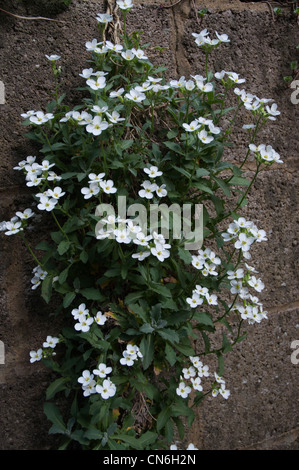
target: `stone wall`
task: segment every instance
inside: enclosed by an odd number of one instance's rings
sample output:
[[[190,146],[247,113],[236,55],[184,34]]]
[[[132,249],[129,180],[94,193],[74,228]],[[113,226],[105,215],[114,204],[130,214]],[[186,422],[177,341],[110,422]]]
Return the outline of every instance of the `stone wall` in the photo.
[[[265,130],[262,137],[279,152],[285,163],[264,168],[251,192],[244,215],[268,232],[269,242],[258,247],[254,252],[254,263],[266,285],[261,298],[270,320],[248,328],[249,335],[226,360],[226,375],[232,395],[229,400],[208,399],[198,411],[198,415],[188,439],[200,449],[210,450],[221,449],[299,449],[298,377],[299,365],[291,362],[291,342],[299,339],[298,242],[298,128],[299,106],[291,103],[291,89],[284,84],[283,77],[289,74],[290,61],[298,60],[299,28],[287,5],[280,18],[274,18],[270,2],[248,3],[233,0],[213,1],[135,0],[135,7],[128,17],[128,28],[144,30],[143,43],[151,42],[153,60],[167,64],[172,79],[203,72],[203,55],[195,45],[191,33],[204,29],[227,33],[231,40],[230,45],[214,52],[213,58],[215,70],[234,70],[247,79],[246,89],[260,97],[274,98],[282,115]],[[0,11],[0,80],[5,84],[5,104],[0,104],[1,123],[0,170],[0,220],[9,220],[16,211],[31,203],[30,191],[24,186],[23,179],[12,167],[35,150],[24,137],[20,114],[31,109],[44,109],[52,83],[45,54],[61,54],[65,92],[83,84],[78,75],[86,65],[85,42],[97,36],[96,13],[107,11],[103,0],[74,0],[68,8],[61,8],[58,0],[44,1],[0,1],[0,8],[21,16],[40,16],[53,19],[28,20],[17,18]],[[0,291],[0,339],[5,347],[5,363],[0,365],[0,449],[31,450],[55,448],[55,438],[48,436],[49,424],[42,410],[46,389],[51,380],[50,373],[39,363],[29,364],[29,351],[40,346],[51,327],[51,335],[56,326],[48,308],[30,288],[31,273],[34,264],[20,240],[1,236]],[[228,159],[239,159],[245,141],[241,132]],[[209,9],[200,25],[195,12],[202,7]],[[162,55],[153,49],[156,44],[167,47]],[[253,170],[253,163],[249,162],[246,168],[249,176]],[[76,103],[76,93],[68,98]],[[33,241],[38,233],[32,233]]]

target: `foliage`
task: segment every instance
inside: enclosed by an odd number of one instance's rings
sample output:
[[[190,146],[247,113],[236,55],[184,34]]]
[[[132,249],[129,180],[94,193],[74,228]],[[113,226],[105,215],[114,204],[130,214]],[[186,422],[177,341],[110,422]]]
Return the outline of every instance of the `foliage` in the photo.
[[[125,30],[126,15],[132,6],[118,2],[123,14],[124,32],[121,45],[105,40],[103,33],[111,15],[98,15],[100,40],[87,41],[86,47],[91,53],[90,68],[82,70],[81,77],[85,81],[83,102],[71,109],[60,94],[60,56],[48,56],[55,80],[54,96],[45,111],[29,111],[23,115],[25,125],[32,129],[25,135],[40,145],[40,157],[26,157],[15,169],[24,173],[27,186],[32,188],[37,210],[52,217],[56,226],[47,239],[32,248],[23,232],[36,215],[28,208],[0,226],[6,235],[16,234],[22,238],[37,263],[32,281],[32,289],[40,289],[45,303],[58,302],[56,315],[64,318],[65,326],[57,336],[48,336],[42,347],[29,353],[31,362],[41,360],[58,375],[48,387],[44,412],[52,424],[50,433],[62,434],[61,450],[72,446],[74,442],[83,449],[168,449],[177,431],[183,441],[186,426],[191,426],[195,417],[194,410],[207,395],[230,397],[224,378],[224,356],[239,342],[245,338],[244,323],[258,323],[267,316],[255,294],[264,288],[262,281],[254,276],[255,270],[247,264],[252,246],[267,239],[264,231],[242,217],[240,211],[244,206],[261,166],[282,162],[273,147],[255,144],[259,130],[278,114],[277,107],[236,87],[244,81],[234,72],[213,72],[209,70],[209,54],[230,41],[224,33],[211,40],[206,30],[193,36],[205,55],[205,77],[199,75],[167,81],[165,77],[166,68],[153,65],[145,53],[146,45],[141,46],[139,32],[127,34]],[[203,244],[192,251],[186,248],[186,232],[175,238],[173,223],[168,236],[162,233],[164,218],[143,230],[133,217],[101,213],[99,207],[117,207],[120,196],[127,207],[143,207],[148,217],[153,206],[161,208],[160,200],[167,207],[189,205],[202,208]],[[238,164],[228,161],[225,156],[233,141],[232,131],[240,109],[246,107],[254,123],[244,127],[250,141],[243,160]],[[250,155],[255,155],[256,171],[251,181],[245,176],[244,165]],[[58,408],[57,397],[66,397],[67,410]],[[214,347],[218,324],[222,326],[221,342]],[[210,357],[216,358],[216,368],[213,372],[206,363]],[[188,220],[192,228],[197,220],[194,214]],[[168,213],[172,223],[175,215]]]

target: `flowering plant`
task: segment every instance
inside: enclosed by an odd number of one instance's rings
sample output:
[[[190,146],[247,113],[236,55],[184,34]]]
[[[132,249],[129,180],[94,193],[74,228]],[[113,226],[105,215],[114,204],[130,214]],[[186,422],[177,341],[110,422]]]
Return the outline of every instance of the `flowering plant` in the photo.
[[[174,438],[176,431],[183,442],[186,425],[191,426],[195,417],[194,409],[209,395],[228,399],[231,393],[224,378],[224,355],[246,336],[243,325],[262,322],[268,316],[256,294],[263,290],[264,285],[249,262],[253,246],[268,239],[266,233],[239,213],[262,166],[282,162],[278,153],[269,145],[256,141],[259,131],[279,114],[276,104],[257,97],[238,87],[246,81],[236,73],[227,71],[213,72],[209,70],[209,54],[229,41],[228,35],[216,32],[213,40],[207,30],[192,34],[205,55],[205,74],[166,80],[164,67],[157,67],[151,63],[137,33],[127,34],[125,27],[127,14],[133,6],[132,0],[116,2],[123,13],[124,31],[121,44],[105,38],[105,26],[114,19],[110,14],[97,14],[100,38],[85,42],[93,66],[85,69],[79,74],[85,82],[83,102],[71,109],[59,93],[60,55],[46,56],[52,67],[55,84],[54,98],[44,111],[30,110],[22,114],[24,125],[32,127],[27,136],[40,144],[40,156],[28,156],[14,168],[24,174],[27,187],[31,188],[37,212],[52,217],[55,227],[48,238],[32,248],[24,233],[37,214],[29,207],[0,225],[4,234],[21,236],[37,264],[33,269],[32,289],[40,289],[43,301],[58,303],[57,314],[64,316],[64,327],[58,334],[54,325],[42,346],[30,352],[30,362],[42,361],[58,375],[48,388],[44,410],[52,425],[50,432],[62,435],[61,449],[76,444],[85,449],[175,449]],[[248,144],[243,161],[239,165],[225,160],[225,151],[241,108],[248,110],[252,123],[243,127],[248,134]],[[256,160],[256,171],[251,181],[244,176],[244,165],[251,154]],[[58,395],[67,398],[62,412],[55,402]],[[182,228],[177,210],[185,209]],[[217,323],[224,327],[220,338],[216,330]],[[236,101],[235,105],[226,107],[226,100]]]

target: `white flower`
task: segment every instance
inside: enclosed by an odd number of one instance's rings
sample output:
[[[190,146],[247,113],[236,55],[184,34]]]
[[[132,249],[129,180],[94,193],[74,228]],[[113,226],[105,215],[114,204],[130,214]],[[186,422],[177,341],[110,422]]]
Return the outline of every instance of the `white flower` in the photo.
[[[172,80],[170,81],[170,85],[175,88],[181,88],[185,86],[186,81],[184,76],[183,76],[178,80]]]
[[[221,388],[220,386],[219,392],[222,396],[223,398],[228,399],[228,398],[230,395],[230,391],[226,389],[225,388],[224,384],[221,384]]]
[[[45,113],[41,111],[37,111],[35,114],[29,117],[30,122],[37,125],[41,125],[54,118],[54,114],[50,113],[45,114]]]
[[[216,30],[215,33],[218,39],[222,42],[230,42],[230,41],[227,34],[218,34],[218,33]]]
[[[5,235],[9,236],[12,235],[16,234],[24,229],[20,226],[23,224],[19,221],[14,222],[10,221],[5,223],[5,227],[4,230],[6,230]]]
[[[110,95],[108,95],[112,98],[118,97],[122,95],[124,92],[125,91],[124,88],[120,88],[119,90],[110,92]]]
[[[123,10],[125,10],[129,9],[133,7],[133,1],[131,0],[117,0],[116,2],[119,8]]]
[[[193,443],[190,443],[187,448],[186,450],[198,450],[194,445]]]
[[[125,94],[125,97],[130,100],[136,102],[140,103],[141,102],[145,99],[146,99],[146,95],[143,93],[136,91],[138,90],[133,89],[129,91],[131,92]]]
[[[79,322],[74,325],[75,330],[77,331],[88,332],[90,328],[90,326],[93,322],[95,320],[91,317],[86,318],[85,316],[80,316],[79,318]]]
[[[140,190],[138,193],[140,197],[144,198],[149,199],[153,198],[153,192],[157,189],[157,185],[155,183],[151,183],[151,181],[146,180],[140,185],[145,189]]]
[[[280,111],[277,110],[277,105],[278,104],[274,103],[271,105],[271,109],[267,104],[266,109],[267,113],[269,114],[268,119],[272,120],[276,120],[275,116],[280,115]]]
[[[226,272],[229,280],[238,279],[242,278],[244,275],[244,270],[241,268],[240,268],[235,271],[230,270]]]
[[[207,144],[214,140],[213,136],[209,135],[208,135],[207,131],[203,130],[201,130],[198,134],[199,139],[204,143]]]
[[[119,113],[117,111],[113,111],[111,114],[107,113],[106,113],[110,121],[110,122],[115,123],[120,122],[125,120],[125,118],[121,118]]]
[[[184,123],[182,125],[187,132],[193,132],[197,130],[200,126],[199,122],[197,120],[193,120],[190,124]]]
[[[95,375],[91,374],[89,370],[85,370],[82,372],[82,376],[78,378],[78,383],[79,383],[85,386],[87,385],[93,380],[94,376]]]
[[[182,371],[183,374],[185,379],[189,379],[189,378],[197,376],[196,375],[196,371],[194,367],[192,366],[188,368],[183,368]]]
[[[97,39],[95,38],[91,41],[89,41],[85,43],[85,44],[87,51],[95,51],[99,45],[103,44],[102,43],[98,43]]]
[[[107,320],[107,317],[100,311],[99,310],[94,318],[95,322],[99,325],[104,325]]]
[[[78,75],[82,77],[85,79],[89,79],[92,76],[93,72],[93,68],[89,68],[87,69],[83,69],[81,74]],[[67,114],[69,114],[68,112]]]
[[[36,113],[34,110],[29,110],[25,113],[22,113],[21,116],[22,117],[25,119],[28,118]]]
[[[231,290],[230,288],[231,293],[235,294],[240,293],[243,286],[242,285],[242,280],[238,279],[240,280],[233,279],[235,280],[231,280],[230,284],[231,286]]]
[[[118,189],[114,187],[114,182],[111,180],[100,181],[100,186],[106,194],[108,194],[115,193],[117,190]]]
[[[89,176],[89,182],[90,184],[94,183],[98,183],[102,180],[105,175],[105,173],[101,173],[97,174],[93,173],[90,173]]]
[[[87,385],[82,385],[83,395],[86,397],[90,396],[92,394],[96,393],[96,387],[95,389],[96,383],[96,381],[92,379]]]
[[[180,382],[180,383],[177,389],[176,390],[177,395],[178,395],[184,398],[187,398],[189,394],[190,394],[192,390],[191,387],[190,387],[183,382]]]
[[[132,254],[132,258],[136,258],[140,261],[143,261],[146,257],[150,256],[150,252],[148,251],[139,251],[138,253]]]
[[[132,241],[129,230],[125,229],[119,230],[121,229],[117,229],[113,232],[116,238],[116,241],[119,243],[123,243],[128,244]]]
[[[159,187],[157,185],[156,192],[157,196],[160,197],[165,197],[167,194],[166,186],[167,185],[163,184]]]
[[[116,387],[109,379],[105,379],[102,385],[96,385],[96,392],[100,394],[103,399],[109,399],[109,398],[114,396],[116,392]]]
[[[98,13],[100,14],[97,14],[96,20],[101,23],[103,23],[105,24],[109,22],[113,21],[113,16],[109,14],[101,13],[103,14]]]
[[[73,309],[71,313],[76,321],[78,319],[83,316],[85,316],[84,317],[88,315],[89,311],[86,307],[86,304],[82,303],[83,304],[80,304],[78,308]]]
[[[43,347],[45,348],[52,347],[50,348],[55,348],[55,347],[59,341],[59,338],[50,336],[47,336],[46,341],[43,343]]]
[[[61,187],[55,187],[53,190],[49,189],[48,192],[49,196],[53,198],[58,200],[58,199],[64,195],[65,195],[65,192],[63,192]]]
[[[53,54],[49,56],[47,55],[44,56],[50,61],[54,61],[59,60],[61,56]]]
[[[115,52],[121,52],[123,50],[123,46],[120,44],[114,44],[110,41],[106,41],[106,46],[109,50],[113,50]]]
[[[152,166],[149,168],[144,168],[144,172],[151,178],[154,178],[162,175],[163,173],[161,170],[160,172],[157,166]]]
[[[122,52],[121,54],[124,59],[128,61],[130,61],[134,59],[135,58],[135,54],[134,54],[133,50],[129,49],[127,50]]]
[[[208,93],[212,91],[213,91],[213,87],[212,83],[205,83],[199,80],[199,81],[196,82],[198,88],[203,92]]]
[[[81,192],[84,196],[84,199],[88,199],[92,197],[93,195],[97,195],[99,192],[99,187],[98,183],[90,183],[89,187],[85,187],[81,188]]]
[[[254,276],[251,276],[249,280],[248,279],[248,284],[252,287],[258,292],[260,292],[264,289],[265,285],[264,284],[261,280],[262,279],[258,279]]]
[[[238,240],[234,243],[235,248],[240,249],[242,249],[243,252],[245,252],[249,251],[251,245],[254,241],[254,237],[249,237],[244,233],[240,233],[239,236]]]
[[[147,236],[141,231],[137,233],[135,238],[133,240],[134,243],[138,245],[145,246],[147,247],[148,246],[148,242],[152,239],[152,236],[150,235]]]
[[[109,124],[106,120],[102,121],[102,118],[98,115],[96,115],[92,120],[86,127],[86,131],[89,133],[91,133],[96,136],[100,135],[104,129],[105,131],[109,126]]]
[[[250,230],[251,234],[255,237],[256,242],[268,241],[266,240],[268,240],[266,236],[266,232],[264,230],[252,229]]]
[[[187,303],[191,306],[189,307],[195,308],[203,303],[203,300],[195,291],[192,296],[186,299]]]
[[[120,360],[120,363],[123,365],[132,366],[134,364],[134,360],[131,355],[126,351],[123,352],[123,356]]]
[[[42,358],[42,354],[43,352],[41,348],[36,351],[30,351],[30,363],[32,363],[36,361],[40,361]]]
[[[150,250],[153,255],[157,257],[158,260],[162,262],[170,256],[170,252],[161,244],[160,243],[156,243],[156,246],[151,248],[151,250]]]
[[[204,377],[202,376],[208,377],[210,375],[209,372],[209,366],[207,365],[201,365],[203,366],[198,366],[197,368],[198,372],[197,372],[199,377]]]
[[[53,198],[49,198],[48,196],[43,196],[43,194],[40,198],[40,202],[37,206],[39,210],[45,210],[49,212],[49,211],[53,210],[57,202],[57,200]]]
[[[132,51],[137,58],[141,60],[145,60],[149,58],[145,55],[143,50],[142,49],[138,49],[132,48]]]
[[[104,378],[112,372],[112,368],[107,366],[105,363],[100,363],[97,368],[98,369],[94,369],[93,372],[94,374],[99,376],[100,378]]]
[[[96,90],[102,89],[105,88],[106,84],[106,80],[105,77],[101,76],[97,76],[96,80],[89,78],[86,82],[86,83],[91,89]]]
[[[212,305],[216,305],[218,304],[217,300],[217,296],[214,294],[210,295],[207,295],[206,297],[208,304]]]

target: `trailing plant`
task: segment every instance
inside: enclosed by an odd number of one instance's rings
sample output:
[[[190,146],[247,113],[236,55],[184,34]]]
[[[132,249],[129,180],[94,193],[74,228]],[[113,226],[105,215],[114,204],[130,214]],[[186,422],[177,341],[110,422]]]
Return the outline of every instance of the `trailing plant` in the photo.
[[[53,97],[44,111],[31,110],[22,114],[24,125],[31,128],[25,135],[40,146],[40,155],[26,157],[14,168],[23,174],[28,188],[32,189],[35,211],[28,207],[0,225],[4,234],[20,236],[34,258],[32,289],[39,289],[44,302],[56,305],[56,318],[65,325],[58,333],[53,320],[53,328],[43,343],[30,353],[30,362],[41,361],[57,375],[47,390],[44,411],[52,426],[49,432],[62,435],[61,449],[79,446],[83,449],[104,450],[176,448],[175,436],[184,441],[185,431],[194,421],[196,408],[209,395],[226,399],[230,396],[224,362],[224,356],[246,337],[246,325],[259,323],[268,316],[257,296],[265,286],[250,263],[252,247],[268,239],[265,231],[243,217],[241,212],[262,166],[281,162],[279,154],[269,145],[258,141],[259,131],[279,114],[276,106],[239,88],[246,81],[233,71],[212,72],[209,67],[209,54],[230,41],[226,34],[217,34],[213,40],[206,29],[193,35],[196,45],[204,52],[204,74],[167,80],[165,76],[166,68],[154,65],[146,54],[147,45],[141,45],[139,32],[126,33],[126,19],[133,3],[117,1],[123,16],[123,32],[120,45],[105,38],[106,25],[114,20],[110,14],[98,14],[99,38],[86,42],[86,48],[91,54],[90,66],[81,71],[83,101],[71,109],[60,91],[61,67],[56,66],[60,56],[48,55],[55,82]],[[243,126],[248,136],[248,145],[241,163],[230,162],[226,155],[233,143],[233,127],[238,124],[238,115],[244,107],[249,112],[251,124]],[[39,215],[50,217],[55,228],[33,248],[25,232]],[[255,156],[256,170],[251,181],[246,177],[244,166],[250,155]]]

